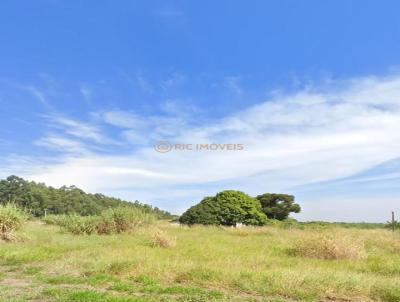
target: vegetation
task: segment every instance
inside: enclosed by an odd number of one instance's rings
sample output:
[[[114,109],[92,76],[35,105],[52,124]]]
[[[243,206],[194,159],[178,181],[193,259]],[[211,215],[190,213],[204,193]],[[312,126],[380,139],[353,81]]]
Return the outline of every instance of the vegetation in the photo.
[[[294,196],[285,194],[266,193],[253,198],[240,191],[227,190],[219,193],[214,197],[206,197],[198,204],[190,208],[180,217],[179,221],[184,224],[225,225],[236,225],[238,222],[246,225],[262,225],[275,222],[266,220],[269,219],[280,221],[288,220],[289,214],[293,212],[298,214],[301,209],[299,205],[294,202]]]
[[[47,224],[52,225],[65,226],[67,223],[68,219],[70,215],[61,215],[49,214],[49,215],[42,217],[42,221]]]
[[[48,214],[75,214],[84,216],[93,215],[97,215],[106,209],[122,206],[126,206],[136,208],[142,210],[147,213],[155,214],[157,217],[169,219],[174,218],[170,213],[137,201],[133,203],[115,198],[106,196],[102,194],[92,194],[86,193],[82,190],[74,186],[68,187],[64,186],[58,189],[47,186],[41,183],[29,182],[17,176],[10,176],[5,180],[0,180],[0,204],[14,203],[33,215],[37,217],[44,216],[46,210]]]
[[[18,238],[15,234],[15,232],[21,229],[23,225],[27,218],[27,215],[21,210],[13,204],[9,204],[5,205],[0,205],[0,240],[10,241],[14,240]]]
[[[319,235],[312,237],[304,238],[297,242],[292,251],[294,255],[306,257],[310,258],[329,259],[349,259],[356,260],[361,258],[363,254],[364,248],[361,243],[353,238],[346,236],[342,236],[338,237],[331,234],[326,235]]]
[[[30,219],[24,229],[28,240],[0,244],[0,301],[34,301],[139,302],[154,301],[175,302],[295,302],[349,301],[368,302],[389,302],[400,301],[400,232],[393,233],[383,228],[376,229],[348,228],[333,224],[320,227],[316,224],[306,224],[299,228],[283,228],[275,226],[231,228],[218,226],[181,226],[159,221],[154,224],[128,232],[117,233],[107,236],[77,236],[61,230],[59,226],[44,224]]]
[[[387,229],[391,229],[394,230],[392,229],[399,230],[400,228],[400,222],[399,222],[395,220],[392,222],[393,221],[388,221],[385,226]]]
[[[301,207],[298,204],[294,203],[294,196],[292,195],[283,194],[265,193],[256,197],[259,201],[261,205],[263,211],[269,219],[284,220],[288,218],[290,213],[298,213],[301,211]]]
[[[152,245],[153,247],[157,247],[168,248],[175,247],[176,243],[176,238],[171,237],[159,230],[158,230],[153,234],[152,239]]]
[[[231,190],[226,190],[213,197],[206,197],[198,204],[190,208],[184,213],[182,215],[179,220],[182,223],[191,225],[195,224],[214,225],[222,225],[233,226],[239,223],[247,225],[261,225],[265,224],[267,218],[261,210],[261,206],[257,199],[253,198],[242,192]]]
[[[82,234],[89,235],[93,234],[106,235],[125,232],[136,228],[142,226],[148,225],[154,222],[157,217],[153,214],[145,213],[143,210],[130,207],[119,207],[117,208],[111,208],[104,211],[99,215],[93,216],[80,216],[75,214],[71,215],[61,215],[59,216],[53,215],[44,218],[45,223],[58,225],[62,227],[73,234],[80,235]]]

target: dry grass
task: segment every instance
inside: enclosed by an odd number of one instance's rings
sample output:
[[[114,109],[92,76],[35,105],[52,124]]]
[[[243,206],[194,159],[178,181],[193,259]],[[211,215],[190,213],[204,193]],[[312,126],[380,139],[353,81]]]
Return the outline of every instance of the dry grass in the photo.
[[[310,258],[325,259],[350,259],[354,260],[361,259],[364,254],[364,248],[363,243],[358,241],[353,238],[348,237],[344,236],[332,235],[324,234],[326,235],[319,235],[314,237],[306,238],[300,240],[296,242],[294,248],[291,249],[291,251],[294,255],[304,257]]]
[[[171,248],[176,246],[176,238],[174,237],[169,236],[163,232],[158,230],[153,234],[151,240],[153,248],[154,247]]]
[[[226,231],[235,235],[245,237],[260,234],[267,234],[268,232],[266,227],[260,227],[248,226],[245,226],[237,228],[231,227],[226,227],[224,228]]]

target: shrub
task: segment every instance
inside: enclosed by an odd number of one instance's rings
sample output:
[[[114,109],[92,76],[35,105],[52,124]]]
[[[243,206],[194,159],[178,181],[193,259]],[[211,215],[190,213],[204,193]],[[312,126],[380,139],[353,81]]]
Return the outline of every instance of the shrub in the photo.
[[[307,258],[330,259],[353,259],[353,260],[361,258],[363,250],[363,245],[355,241],[350,238],[342,237],[336,237],[325,235],[322,236],[318,236],[313,238],[309,238],[298,241],[293,249],[290,250],[290,253],[296,256],[309,257]]]
[[[167,235],[161,231],[158,231],[154,233],[152,237],[152,245],[153,247],[157,247],[168,248],[175,247],[176,243],[176,238],[173,238]]]
[[[0,205],[0,240],[11,241],[18,239],[18,236],[15,235],[15,231],[17,231],[21,229],[24,223],[27,219],[27,214],[19,208],[12,204],[8,204],[6,205]]]

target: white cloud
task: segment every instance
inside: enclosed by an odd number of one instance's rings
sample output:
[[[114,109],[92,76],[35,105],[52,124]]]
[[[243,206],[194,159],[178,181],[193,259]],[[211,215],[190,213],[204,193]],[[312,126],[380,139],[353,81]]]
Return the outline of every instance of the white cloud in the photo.
[[[288,95],[276,95],[272,99],[208,124],[200,126],[191,124],[189,116],[160,115],[144,117],[131,112],[110,111],[99,114],[102,121],[120,129],[120,134],[126,139],[149,144],[133,149],[129,155],[116,154],[112,156],[92,153],[84,154],[80,158],[66,156],[57,164],[52,164],[38,172],[24,174],[30,178],[46,182],[52,185],[75,184],[87,190],[122,194],[125,198],[146,200],[158,204],[169,205],[168,209],[182,209],[206,195],[212,194],[220,190],[234,187],[255,194],[270,191],[285,191],[295,186],[349,176],[391,159],[400,157],[400,77],[394,76],[384,78],[370,77],[355,79],[337,84],[330,89],[320,90],[316,87]],[[164,138],[177,143],[240,143],[245,145],[245,151],[217,152],[176,151],[165,154],[156,153],[150,143],[156,138]],[[65,118],[58,121],[69,135],[81,139],[88,139],[101,144],[105,139],[98,129],[84,123]],[[69,141],[48,139],[41,143],[52,143],[60,147],[79,148]]]
[[[153,115],[144,117],[132,112],[118,110],[96,113],[94,115],[109,125],[124,129],[121,133],[122,138],[125,138],[127,143],[138,144],[143,144],[167,138],[176,137],[178,132],[183,131],[187,128],[191,117],[187,114],[181,113],[170,106],[168,106],[168,111],[163,105],[163,110],[168,113],[165,115]]]
[[[76,140],[69,139],[61,136],[51,135],[41,138],[34,143],[38,146],[42,146],[56,151],[60,151],[64,153],[68,153],[81,154],[88,153],[87,147],[82,143]]]
[[[39,88],[39,87],[32,85],[29,85],[25,86],[20,86],[20,88],[28,92],[34,97],[42,103],[43,105],[48,106],[49,104],[47,97],[44,90]]]
[[[112,140],[106,137],[98,127],[92,124],[85,122],[80,121],[62,116],[58,115],[48,115],[44,116],[50,121],[50,126],[55,128],[60,129],[67,134],[78,139],[88,140],[100,144],[117,143]]]
[[[109,124],[117,127],[133,129],[141,129],[146,128],[148,123],[145,118],[131,112],[116,110],[112,111],[109,111],[101,113],[100,112],[101,117],[104,121],[105,122]]]

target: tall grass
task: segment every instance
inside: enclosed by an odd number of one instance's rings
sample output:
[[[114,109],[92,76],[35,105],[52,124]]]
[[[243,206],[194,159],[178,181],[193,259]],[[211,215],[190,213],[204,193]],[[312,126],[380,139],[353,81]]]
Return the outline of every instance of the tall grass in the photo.
[[[100,215],[96,216],[63,215],[58,216],[56,215],[50,215],[43,219],[47,224],[55,224],[60,226],[70,233],[78,235],[87,235],[96,234],[105,235],[122,233],[136,228],[142,226],[152,224],[156,219],[153,214],[146,213],[140,209],[129,207],[119,207],[117,208],[111,208],[102,212]]]
[[[11,241],[18,239],[18,236],[14,233],[21,229],[24,223],[27,219],[27,215],[19,208],[12,204],[7,204],[5,205],[0,205],[0,240]]]
[[[96,222],[96,229],[98,234],[106,234],[121,233],[129,230],[134,229],[140,226],[148,225],[155,221],[155,216],[151,214],[146,213],[141,210],[136,208],[126,207],[119,207],[117,208],[111,208],[101,213]]]
[[[60,215],[50,214],[42,218],[42,221],[46,223],[44,224],[55,225],[63,226],[65,225],[67,220],[68,220],[68,215]]]
[[[98,221],[98,217],[94,216],[84,216],[74,215],[70,215],[65,218],[65,219],[62,223],[64,224],[60,225],[67,231],[73,234],[78,235],[90,235],[94,233],[96,233],[96,229]]]

